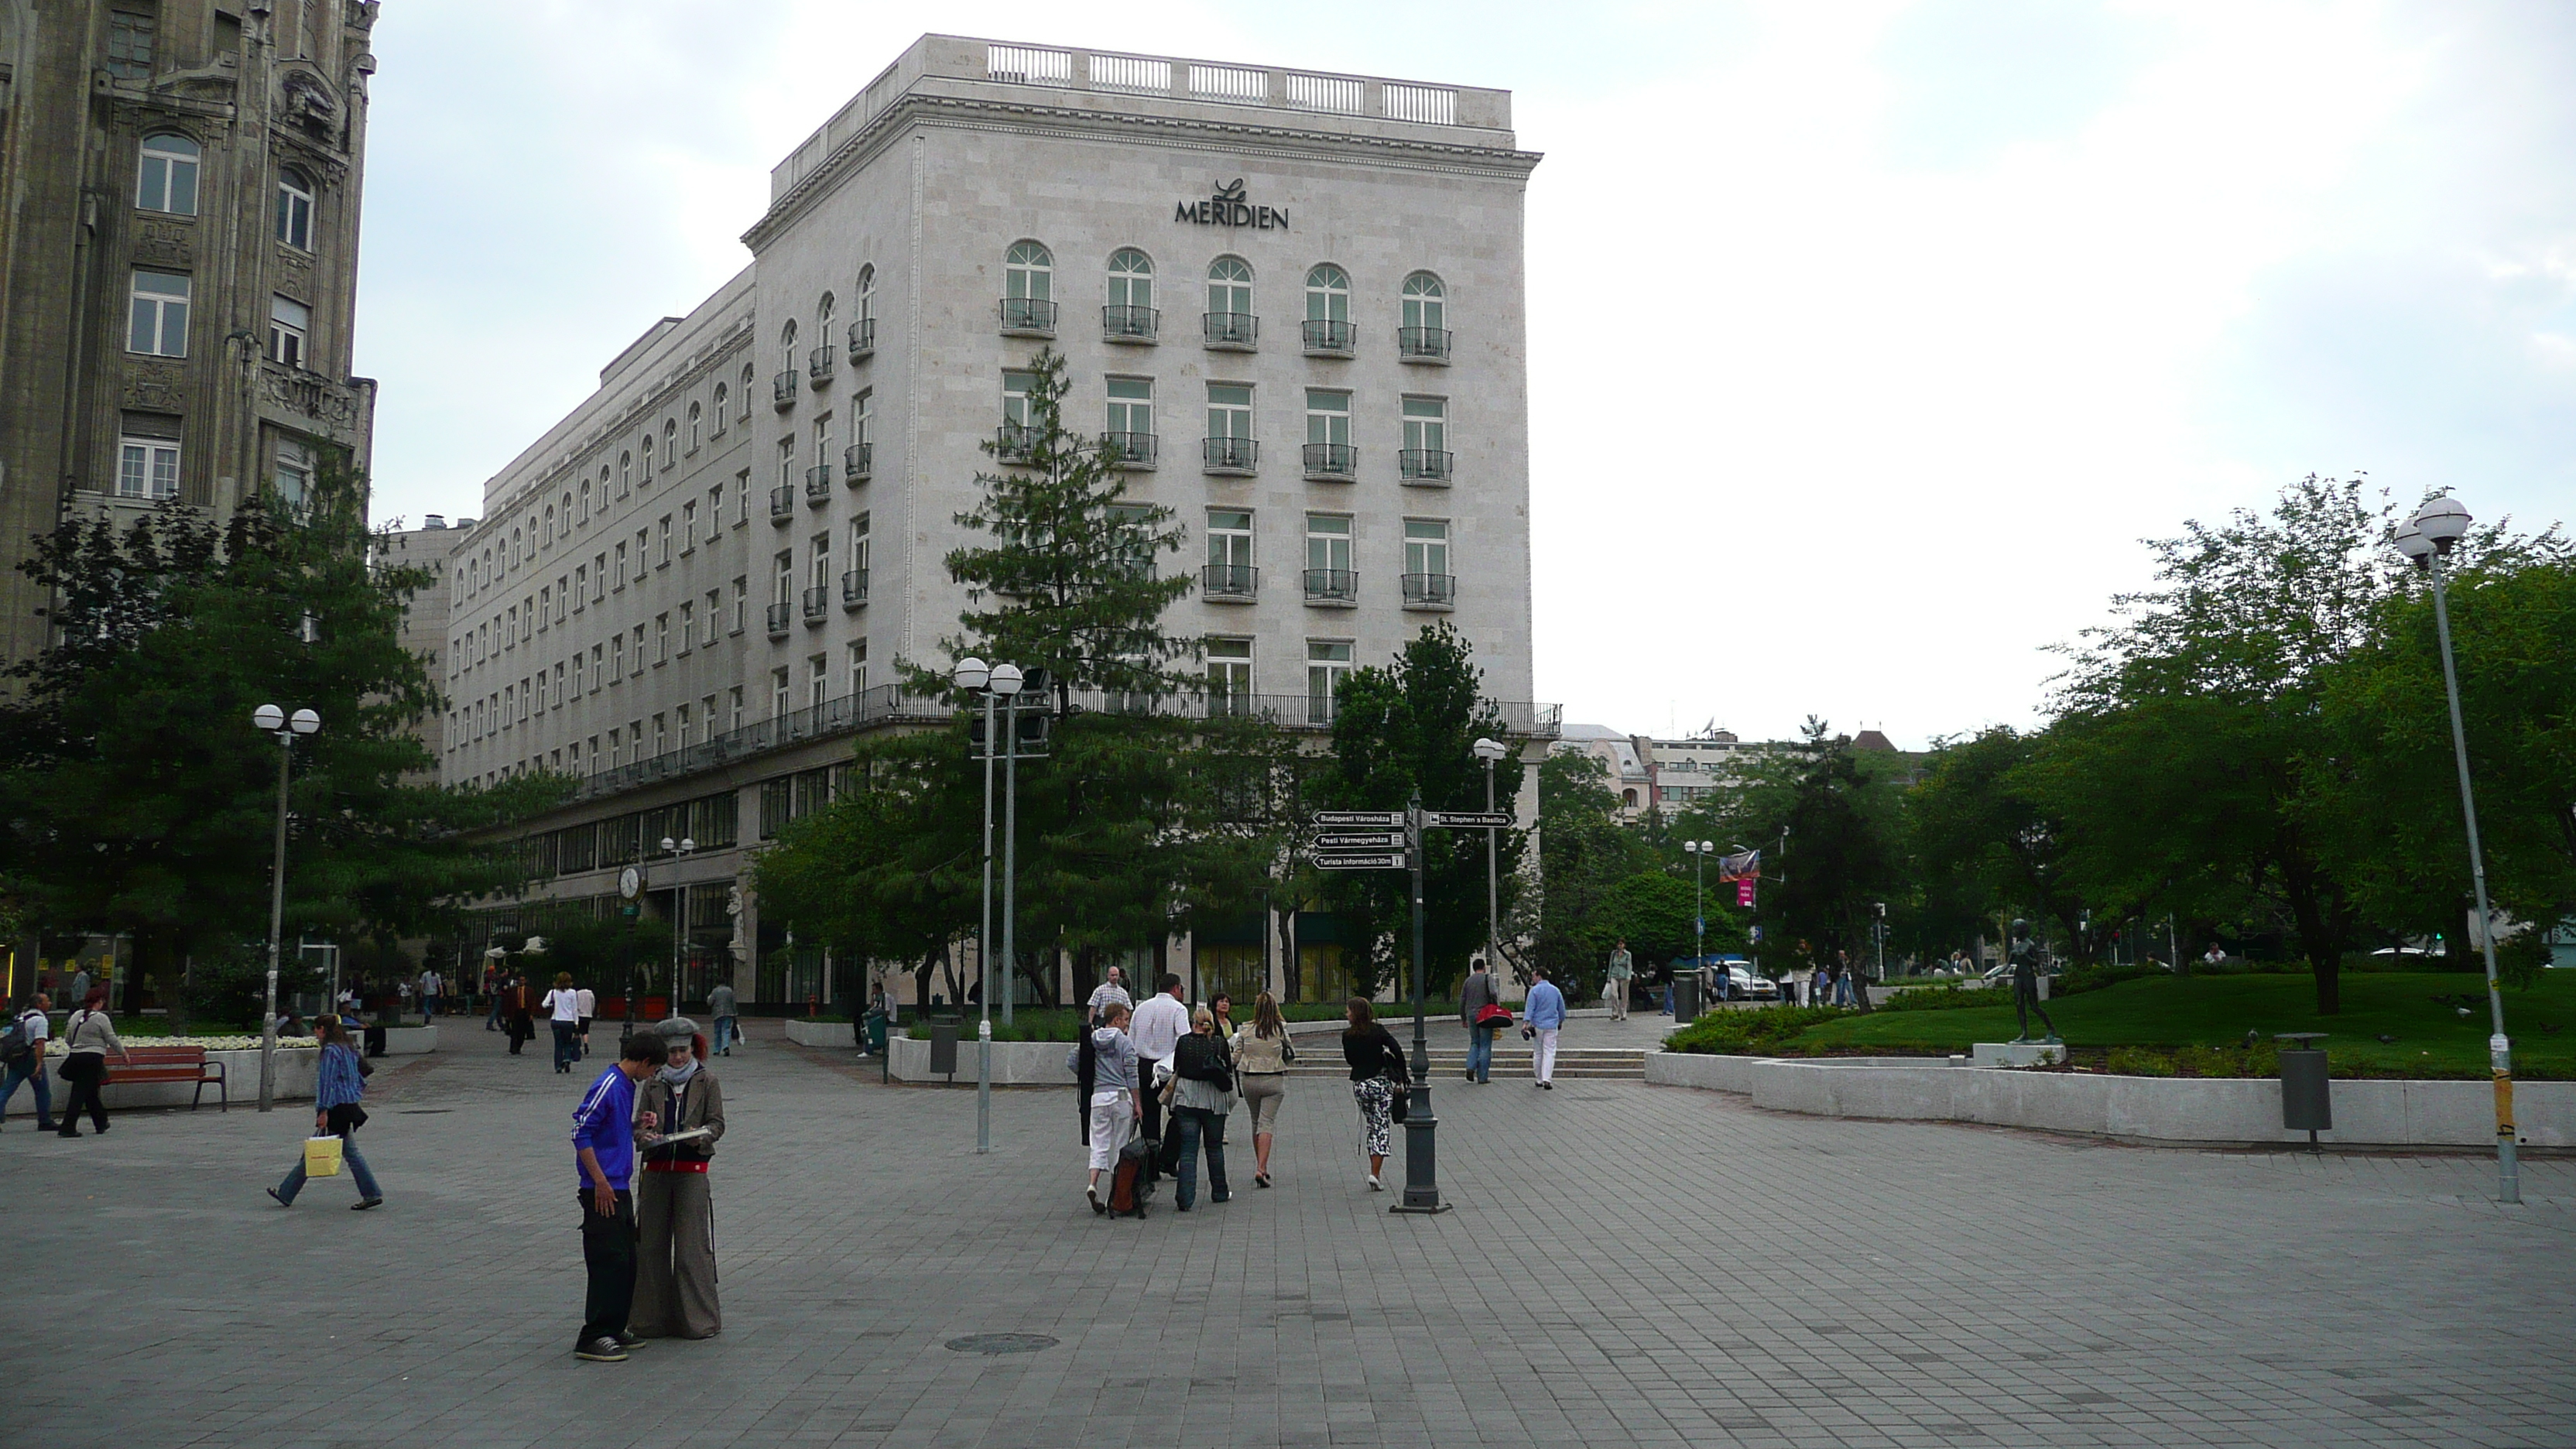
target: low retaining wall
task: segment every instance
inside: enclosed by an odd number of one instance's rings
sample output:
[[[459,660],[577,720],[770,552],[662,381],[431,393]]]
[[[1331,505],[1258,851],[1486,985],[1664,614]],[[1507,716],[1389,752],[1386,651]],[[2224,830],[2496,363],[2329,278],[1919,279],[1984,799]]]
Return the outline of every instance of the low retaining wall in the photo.
[[[115,1080],[117,1065],[112,1055],[108,1061],[109,1080],[102,1090],[102,1099],[110,1110],[150,1107],[186,1107],[199,1089],[194,1084],[166,1083],[123,1084]],[[275,1097],[280,1100],[311,1099],[315,1096],[320,1052],[311,1047],[281,1048],[276,1055]],[[260,1051],[255,1049],[208,1052],[209,1060],[224,1063],[231,1105],[258,1105]],[[60,1077],[61,1056],[48,1057],[52,1104],[59,1110],[68,1100],[69,1084]],[[12,1095],[7,1106],[8,1117],[34,1117],[35,1105],[30,1083]],[[225,1099],[209,1084],[199,1099],[209,1110]],[[149,1039],[136,1039],[128,1044],[138,1046],[155,1044]]]
[[[785,1033],[789,1040],[801,1046],[820,1048],[837,1048],[855,1050],[857,1041],[852,1024],[847,1022],[819,1022],[790,1018],[784,1023]]]
[[[438,1028],[435,1024],[420,1026],[385,1028],[386,1048],[384,1055],[397,1056],[433,1053],[437,1050]]]
[[[1061,1042],[993,1042],[991,1081],[997,1085],[1075,1085],[1075,1075],[1065,1068],[1066,1055],[1073,1044]],[[947,1084],[952,1079],[929,1071],[931,1042],[926,1038],[893,1037],[889,1042],[888,1075],[895,1080]],[[958,1043],[958,1071],[953,1079],[956,1085],[972,1086],[977,1078],[977,1040],[971,1033],[963,1033]]]
[[[1748,1094],[1756,1106],[1818,1115],[1899,1120],[1947,1120],[2155,1141],[2305,1144],[2308,1134],[2281,1128],[2280,1084],[2274,1079],[2190,1079],[1979,1069],[1914,1058],[1803,1060],[1652,1052],[1645,1057],[1648,1083]],[[2484,1081],[2334,1080],[2330,1093],[2336,1129],[2318,1134],[2321,1142],[2339,1145],[2486,1147],[2494,1143],[2492,1086]],[[2517,1129],[2522,1145],[2576,1147],[2576,1082],[2525,1082],[2516,1084]]]

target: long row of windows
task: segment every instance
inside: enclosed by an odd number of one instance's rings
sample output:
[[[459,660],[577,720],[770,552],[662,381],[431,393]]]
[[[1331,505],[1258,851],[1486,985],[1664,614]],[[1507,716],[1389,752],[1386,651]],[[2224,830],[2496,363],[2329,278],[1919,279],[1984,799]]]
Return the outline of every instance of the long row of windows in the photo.
[[[730,791],[542,833],[531,838],[533,870],[542,877],[625,865],[662,856],[661,841],[687,839],[698,849],[729,848],[739,843],[739,796]]]
[[[1111,341],[1152,341],[1159,330],[1154,262],[1143,250],[1127,246],[1110,254],[1105,275],[1104,332]],[[1005,250],[1001,313],[1005,331],[1052,331],[1056,314],[1056,265],[1049,247],[1036,240],[1021,240]],[[1254,270],[1240,256],[1222,255],[1212,260],[1206,271],[1204,336],[1214,346],[1252,346],[1257,340]],[[1356,344],[1351,317],[1353,286],[1349,271],[1334,262],[1318,262],[1304,276],[1302,339],[1314,351],[1347,352]],[[1447,287],[1435,273],[1420,269],[1405,275],[1397,291],[1399,339],[1407,356],[1446,358],[1448,352]]]
[[[1201,452],[1202,469],[1220,475],[1251,475],[1259,470],[1259,447],[1254,425],[1254,384],[1213,380],[1205,384],[1205,430]],[[1307,477],[1348,481],[1358,476],[1359,454],[1353,440],[1354,394],[1348,389],[1309,387],[1302,389],[1306,437],[1298,460]],[[1399,399],[1398,475],[1409,483],[1446,484],[1455,478],[1447,397],[1407,394]],[[1156,381],[1151,377],[1112,376],[1105,379],[1104,435],[1125,467],[1157,467],[1161,451],[1155,416]],[[1033,443],[1035,373],[1008,369],[1003,373],[1000,448],[1006,460]]]
[[[1249,637],[1213,636],[1201,641],[1211,710],[1219,712],[1250,710],[1256,697],[1256,641]],[[1329,724],[1341,685],[1353,666],[1353,640],[1334,638],[1310,638],[1304,641],[1306,716],[1308,723]]]
[[[1310,512],[1303,515],[1303,571],[1297,585],[1308,602],[1320,604],[1356,603],[1359,590],[1357,520],[1347,513]],[[1200,579],[1202,595],[1214,601],[1249,602],[1259,593],[1259,572],[1254,511],[1211,506],[1206,513],[1206,565]],[[1437,606],[1455,603],[1450,520],[1408,517],[1401,524],[1400,576],[1407,605]]]

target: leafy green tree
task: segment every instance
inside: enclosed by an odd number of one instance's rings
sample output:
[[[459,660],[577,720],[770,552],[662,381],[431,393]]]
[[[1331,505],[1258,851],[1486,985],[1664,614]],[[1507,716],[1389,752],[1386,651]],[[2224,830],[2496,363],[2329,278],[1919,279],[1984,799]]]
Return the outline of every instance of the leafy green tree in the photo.
[[[1531,933],[1525,907],[1518,930],[1535,935],[1534,956],[1560,984],[1583,982],[1587,972],[1597,975],[1607,963],[1599,955],[1599,924],[1611,889],[1647,867],[1652,854],[1637,835],[1618,820],[1619,798],[1610,785],[1607,763],[1581,750],[1559,749],[1551,752],[1539,769],[1540,890],[1535,933]]]
[[[518,852],[475,835],[559,800],[568,782],[538,777],[483,791],[413,783],[436,763],[409,727],[440,704],[427,661],[403,650],[396,632],[410,595],[435,582],[425,570],[370,567],[362,486],[342,468],[330,467],[298,509],[263,494],[218,527],[185,505],[167,504],[118,533],[103,520],[69,519],[38,539],[24,570],[54,596],[55,643],[11,672],[18,688],[0,712],[0,868],[30,914],[53,927],[131,933],[144,969],[174,973],[180,960],[265,940],[280,746],[249,723],[258,704],[317,710],[324,727],[295,746],[286,932],[348,939],[433,934],[461,898],[513,889],[525,877]]]
[[[1327,809],[1394,810],[1408,806],[1417,795],[1425,810],[1483,810],[1486,773],[1471,749],[1476,738],[1506,739],[1500,711],[1482,692],[1482,681],[1465,638],[1444,622],[1425,627],[1389,665],[1356,668],[1342,681],[1331,735],[1333,767],[1315,777],[1316,800]],[[1448,990],[1486,939],[1486,838],[1482,830],[1433,829],[1425,831],[1426,991],[1435,994]],[[1400,977],[1411,950],[1409,874],[1390,871],[1337,872],[1325,887],[1326,898],[1368,946],[1352,970],[1355,986],[1373,990]],[[1515,828],[1498,832],[1499,887],[1506,913],[1516,906],[1527,836]],[[1518,781],[1498,774],[1496,809],[1512,811]]]
[[[1901,797],[1888,763],[1854,752],[1847,737],[1833,736],[1825,721],[1811,717],[1804,728],[1801,751],[1772,761],[1744,793],[1744,825],[1785,827],[1787,849],[1766,858],[1756,911],[1771,943],[1764,954],[1776,966],[1780,955],[1822,965],[1847,951],[1855,968],[1867,964],[1878,905],[1901,894],[1909,878]]]
[[[1978,921],[1983,933],[2002,939],[1995,918],[2024,915],[2049,918],[2062,938],[2089,953],[2093,938],[2079,927],[2086,903],[2069,882],[2065,868],[2065,826],[2040,807],[2024,778],[2039,741],[2001,725],[1965,739],[1942,742],[1934,751],[1929,774],[1907,799],[1912,852],[1926,894]]]

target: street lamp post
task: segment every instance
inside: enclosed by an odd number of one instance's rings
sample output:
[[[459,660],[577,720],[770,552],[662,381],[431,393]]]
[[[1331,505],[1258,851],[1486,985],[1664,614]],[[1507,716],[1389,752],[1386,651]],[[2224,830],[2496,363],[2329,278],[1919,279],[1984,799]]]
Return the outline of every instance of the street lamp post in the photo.
[[[1488,826],[1488,935],[1486,953],[1487,969],[1499,980],[1500,963],[1498,953],[1498,827]],[[1486,779],[1486,810],[1489,815],[1496,810],[1495,767],[1509,752],[1505,745],[1490,738],[1479,738],[1472,744],[1473,754],[1484,763]]]
[[[1686,840],[1683,844],[1684,851],[1693,857],[1695,881],[1695,913],[1694,964],[1704,968],[1704,939],[1705,917],[1704,894],[1704,869],[1706,860],[1715,850],[1714,842],[1703,840]]]
[[[2472,515],[2454,499],[2442,495],[2426,502],[2395,536],[2397,547],[2431,578],[2436,623],[2466,835],[2491,1014],[2490,1058],[2494,1090],[2500,1202],[2520,1203],[2509,1040],[2505,1029],[2490,909],[2449,624],[2442,562],[2467,530]]]
[[[992,962],[993,810],[996,704],[1006,704],[1002,723],[1005,731],[1015,732],[1016,697],[1025,683],[1021,669],[1007,663],[990,666],[972,655],[955,663],[951,678],[960,690],[981,696],[984,709],[984,795],[982,825],[982,912],[978,943],[978,968],[981,985],[978,1051],[978,1154],[990,1152],[991,1000],[996,985]],[[1015,753],[1006,748],[1006,847],[1015,844]],[[1006,860],[1004,875],[1004,955],[1012,949],[1014,896],[1011,863]]]
[[[681,994],[678,974],[681,958],[681,934],[685,924],[685,886],[678,878],[678,868],[676,865],[671,885],[673,897],[670,920],[673,936],[671,971],[667,985],[670,1007],[676,1015]],[[683,863],[697,848],[693,838],[684,837],[676,840],[666,836],[661,842],[662,850]]]
[[[275,1092],[276,1010],[282,936],[290,771],[295,738],[316,733],[322,722],[312,709],[298,709],[290,717],[277,705],[265,704],[255,709],[252,719],[255,728],[271,733],[279,742],[278,796],[273,863],[271,924],[265,985],[258,1111],[272,1111]]]

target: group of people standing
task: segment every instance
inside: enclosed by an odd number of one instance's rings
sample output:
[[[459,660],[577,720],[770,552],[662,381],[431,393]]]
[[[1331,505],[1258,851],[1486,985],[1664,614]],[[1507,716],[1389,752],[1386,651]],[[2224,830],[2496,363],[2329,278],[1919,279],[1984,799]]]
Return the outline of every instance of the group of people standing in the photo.
[[[1296,1055],[1274,996],[1264,991],[1255,998],[1252,1019],[1239,1025],[1232,1020],[1233,1002],[1223,991],[1195,1009],[1183,1005],[1181,978],[1167,972],[1143,1004],[1133,1003],[1115,966],[1086,1003],[1086,1026],[1066,1062],[1077,1078],[1083,1141],[1087,1148],[1086,1199],[1098,1215],[1111,1212],[1113,1194],[1102,1175],[1116,1173],[1123,1148],[1140,1137],[1155,1147],[1139,1168],[1146,1185],[1159,1174],[1174,1178],[1176,1211],[1193,1211],[1199,1200],[1199,1162],[1204,1154],[1209,1202],[1224,1203],[1233,1198],[1224,1150],[1227,1127],[1238,1101],[1252,1117],[1256,1189],[1272,1187],[1270,1161],[1279,1112],[1286,1099],[1286,1074]]]
[[[615,1064],[595,1078],[575,1112],[573,1133],[587,1289],[575,1355],[588,1362],[621,1362],[653,1337],[704,1339],[721,1333],[709,1167],[726,1125],[722,1087],[706,1062],[707,1042],[692,1020],[677,1017],[628,1036]]]

